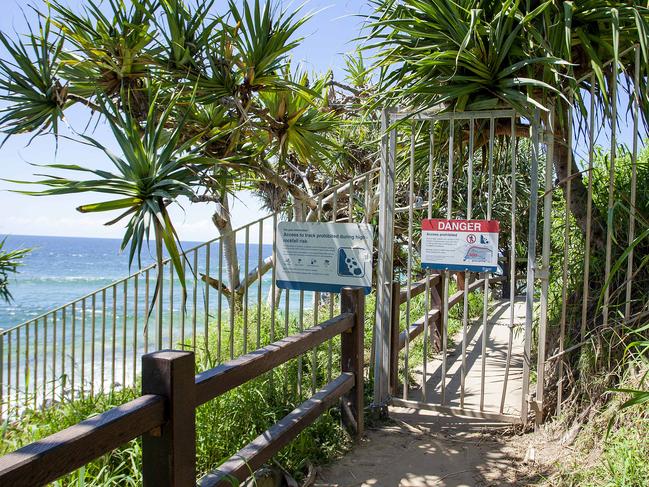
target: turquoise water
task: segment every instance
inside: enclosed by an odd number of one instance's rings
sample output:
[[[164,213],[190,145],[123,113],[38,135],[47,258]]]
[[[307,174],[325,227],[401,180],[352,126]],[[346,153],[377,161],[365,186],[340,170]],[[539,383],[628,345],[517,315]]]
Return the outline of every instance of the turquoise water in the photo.
[[[261,344],[260,319],[257,303],[267,303],[272,283],[272,273],[268,272],[251,286],[248,293],[249,310],[241,316],[245,325],[236,328],[228,309],[228,300],[200,279],[209,266],[209,276],[227,282],[227,272],[218,265],[226,262],[217,243],[209,244],[209,257],[205,246],[188,254],[186,287],[188,300],[183,306],[180,280],[165,267],[162,297],[162,319],[158,324],[155,313],[147,314],[155,286],[155,271],[150,271],[148,285],[144,274],[113,286],[111,284],[137,271],[138,267],[129,268],[128,255],[119,252],[120,240],[101,239],[10,235],[7,240],[6,248],[32,248],[18,274],[11,277],[10,285],[13,301],[9,303],[0,302],[0,329],[9,329],[24,322],[28,324],[3,334],[0,343],[0,404],[5,401],[9,408],[33,401],[35,405],[63,395],[74,395],[74,391],[96,391],[133,383],[140,369],[140,355],[158,348],[194,347],[209,350],[212,358],[220,362],[233,357],[234,335],[246,333],[245,342],[250,349]],[[313,293],[294,293],[284,293],[275,310],[275,330],[288,326],[289,320],[295,321],[301,302],[306,310],[312,306]],[[248,255],[247,271],[253,272],[259,263],[272,254],[272,245],[250,244],[247,253],[244,244],[237,244],[240,273],[246,272],[245,256]],[[101,289],[106,289],[62,310],[53,310]],[[142,257],[142,267],[151,264],[154,258],[146,250]],[[199,244],[195,242],[183,242],[183,250],[189,250]]]
[[[7,249],[20,248],[33,248],[33,252],[25,258],[23,267],[18,268],[20,272],[10,279],[10,290],[14,298],[11,303],[0,302],[0,328],[8,328],[34,318],[52,309],[74,300],[124,277],[137,270],[137,262],[129,269],[128,254],[119,252],[120,240],[110,239],[9,235],[6,244]],[[210,275],[217,277],[219,266],[219,251],[218,244],[212,244],[210,258]],[[259,245],[250,244],[249,253],[249,269],[255,269],[259,254]],[[199,272],[203,272],[205,265],[205,249],[198,252]],[[149,265],[153,260],[150,253],[145,249],[142,256],[142,266]],[[243,271],[244,265],[244,244],[238,244],[239,261]],[[263,245],[261,251],[263,258],[272,253],[272,245]],[[267,293],[270,282],[270,273],[264,278],[262,292]],[[189,249],[199,244],[196,242],[183,242],[183,249]],[[190,267],[194,256],[190,256]],[[154,280],[153,273],[151,279],[152,284]]]

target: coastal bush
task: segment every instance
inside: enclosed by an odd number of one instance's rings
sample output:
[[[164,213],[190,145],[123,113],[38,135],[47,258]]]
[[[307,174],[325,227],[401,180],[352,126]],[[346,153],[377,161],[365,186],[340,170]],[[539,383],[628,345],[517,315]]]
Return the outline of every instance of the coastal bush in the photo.
[[[3,249],[6,239],[7,238],[0,240],[0,301],[10,302],[13,299],[9,287],[9,276],[16,273],[19,266],[22,265],[22,260],[30,251],[30,249],[16,249],[7,251]]]

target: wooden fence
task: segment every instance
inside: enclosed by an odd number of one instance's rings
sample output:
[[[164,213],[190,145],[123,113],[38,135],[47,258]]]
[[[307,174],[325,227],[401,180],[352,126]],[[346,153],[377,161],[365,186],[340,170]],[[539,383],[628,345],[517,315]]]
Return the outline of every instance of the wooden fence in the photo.
[[[195,361],[193,352],[167,350],[142,356],[142,395],[134,400],[33,443],[0,458],[0,484],[15,487],[43,485],[59,478],[136,438],[142,437],[142,468],[144,485],[154,487],[188,486],[196,484],[196,452],[195,411],[197,407],[316,347],[337,335],[341,335],[341,374],[313,396],[222,464],[219,468],[198,480],[201,486],[224,486],[243,481],[340,399],[343,421],[357,439],[363,432],[363,375],[364,295],[361,289],[344,289],[341,298],[341,314],[296,335],[290,336],[195,376]]]

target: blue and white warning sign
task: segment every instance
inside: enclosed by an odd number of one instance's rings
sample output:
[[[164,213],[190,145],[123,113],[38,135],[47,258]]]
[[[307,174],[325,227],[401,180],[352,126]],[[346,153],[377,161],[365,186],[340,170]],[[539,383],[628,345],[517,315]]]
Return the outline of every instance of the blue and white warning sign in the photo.
[[[371,225],[359,223],[316,223],[282,222],[278,224],[278,231],[276,240],[277,272],[276,281],[279,288],[284,289],[325,292],[340,292],[343,287],[363,287],[368,294],[371,290],[373,243],[373,230]]]
[[[498,268],[498,248],[499,222],[494,220],[454,220],[431,219],[422,221],[422,236],[421,259],[423,268],[431,269],[480,272],[496,272]]]

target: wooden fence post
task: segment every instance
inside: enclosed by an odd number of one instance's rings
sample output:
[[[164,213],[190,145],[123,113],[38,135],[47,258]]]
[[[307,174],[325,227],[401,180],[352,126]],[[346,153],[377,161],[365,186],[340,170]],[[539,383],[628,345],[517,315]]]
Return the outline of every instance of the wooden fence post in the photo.
[[[390,364],[390,390],[393,397],[397,396],[398,380],[399,354],[400,324],[400,282],[392,282],[392,295],[391,318]]]
[[[351,411],[355,425],[351,424],[348,418],[344,421],[355,430],[355,437],[358,441],[362,435],[364,428],[364,341],[365,296],[364,290],[360,288],[343,288],[341,295],[341,313],[354,313],[354,324],[352,328],[341,334],[341,364],[342,372],[349,372],[355,375],[355,385],[342,399],[344,409],[348,406]],[[347,417],[343,409],[342,418]]]
[[[147,354],[142,357],[142,393],[166,396],[165,421],[161,428],[143,435],[142,440],[143,485],[149,487],[178,487],[196,484],[195,405],[195,361],[193,352],[167,350]]]

